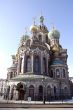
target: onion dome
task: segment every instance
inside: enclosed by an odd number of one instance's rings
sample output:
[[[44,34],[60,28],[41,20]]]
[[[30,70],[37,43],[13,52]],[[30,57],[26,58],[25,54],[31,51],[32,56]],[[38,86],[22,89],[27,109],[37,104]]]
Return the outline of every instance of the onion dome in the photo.
[[[51,49],[53,52],[59,52],[60,50],[59,46],[55,44]]]
[[[22,35],[20,42],[26,41],[29,37],[29,36],[25,34],[26,35]]]
[[[59,39],[60,35],[60,33],[57,29],[53,28],[48,34],[49,39]]]
[[[45,33],[48,33],[48,29],[47,28],[44,24],[43,21],[44,23],[44,17],[42,16],[40,16],[40,25],[38,27],[38,31]]]
[[[33,32],[37,32],[37,26],[36,25],[32,25],[30,28],[30,31]]]

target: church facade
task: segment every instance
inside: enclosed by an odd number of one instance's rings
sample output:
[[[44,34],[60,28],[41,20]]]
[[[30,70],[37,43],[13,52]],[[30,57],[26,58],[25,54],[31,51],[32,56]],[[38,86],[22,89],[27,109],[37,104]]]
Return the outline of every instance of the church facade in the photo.
[[[31,97],[31,100],[43,100],[44,97],[46,99],[44,100],[55,99],[59,99],[63,97],[64,98],[69,98],[70,96],[69,76],[68,70],[67,59],[68,55],[67,54],[67,49],[63,49],[59,41],[60,37],[60,33],[54,26],[51,31],[48,31],[47,27],[44,24],[44,18],[42,15],[40,18],[40,23],[41,24],[37,25],[34,23],[30,28],[31,35],[30,36],[26,34],[21,37],[19,46],[15,55],[12,55],[12,63],[11,67],[8,68],[7,79],[8,80],[7,85],[7,92],[8,96],[6,96],[10,99],[21,100],[28,100],[28,97]]]

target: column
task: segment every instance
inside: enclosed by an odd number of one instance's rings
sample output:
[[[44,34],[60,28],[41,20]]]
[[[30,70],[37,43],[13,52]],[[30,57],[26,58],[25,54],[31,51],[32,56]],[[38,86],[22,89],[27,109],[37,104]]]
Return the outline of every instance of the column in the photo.
[[[43,74],[43,56],[41,51],[41,74]]]
[[[24,55],[24,64],[23,69],[23,73],[26,73],[26,65],[27,61],[26,63],[27,59],[26,55]]]
[[[48,74],[48,54],[47,57],[47,73],[45,74]]]
[[[18,75],[21,71],[21,59],[19,57],[18,62],[17,69],[17,73]]]
[[[32,53],[31,60],[32,64],[31,68],[32,70],[32,74],[34,72],[33,69],[33,64],[34,62],[33,55]]]
[[[22,56],[22,60],[21,69],[21,74],[25,73],[24,72],[24,56]]]

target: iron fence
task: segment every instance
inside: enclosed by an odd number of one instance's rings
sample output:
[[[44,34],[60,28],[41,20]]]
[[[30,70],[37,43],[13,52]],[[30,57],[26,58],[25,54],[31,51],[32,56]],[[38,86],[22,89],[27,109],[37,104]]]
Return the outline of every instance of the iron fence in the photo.
[[[43,104],[57,101],[59,102],[59,101],[63,103],[64,101],[68,101],[67,100],[72,98],[72,95],[68,94],[59,94],[61,95],[57,94],[56,93],[53,97],[51,94],[47,96],[45,93],[43,98],[43,95],[37,94],[36,94],[32,96],[30,96],[24,95],[24,98],[20,98],[20,100],[18,96],[17,98],[18,94],[17,93],[14,97],[12,93],[6,94],[8,93],[1,93],[0,96],[0,102],[4,102],[8,103],[12,102],[12,103],[14,102],[18,102],[23,103],[21,102],[27,103],[25,102],[29,103],[34,102],[34,103],[38,103],[38,102]],[[16,95],[17,95],[17,96],[16,97]]]

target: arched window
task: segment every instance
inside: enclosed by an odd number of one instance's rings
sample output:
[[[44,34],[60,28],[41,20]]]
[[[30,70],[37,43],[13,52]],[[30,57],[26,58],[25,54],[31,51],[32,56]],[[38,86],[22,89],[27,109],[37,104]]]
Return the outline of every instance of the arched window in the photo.
[[[40,34],[38,37],[39,41],[42,41],[42,36]]]
[[[52,69],[49,75],[52,79],[53,77],[53,71]]]
[[[13,72],[10,73],[10,78],[14,77],[13,76]]]
[[[49,85],[47,88],[47,94],[48,100],[51,96],[51,87]]]
[[[54,93],[56,96],[56,87],[54,85]]]
[[[22,58],[20,58],[20,64],[19,68],[20,68],[19,72],[21,72],[22,64]]]
[[[63,69],[63,78],[65,78],[65,69]]]
[[[48,36],[46,34],[46,43],[48,43]]]
[[[41,84],[39,87],[39,100],[43,100],[43,86]]]
[[[43,73],[46,73],[46,58],[43,58]]]
[[[31,85],[29,87],[29,98],[30,96],[33,101],[34,98],[34,87],[35,86]]]
[[[63,92],[65,98],[67,98],[67,97],[69,94],[68,95],[69,91],[68,93],[68,88],[66,87],[64,87]]]
[[[34,72],[39,73],[40,71],[40,61],[39,56],[35,56],[34,59]]]
[[[56,77],[59,78],[60,77],[60,73],[59,69],[56,69]]]
[[[31,58],[28,56],[26,59],[26,71],[29,72],[31,71]]]

